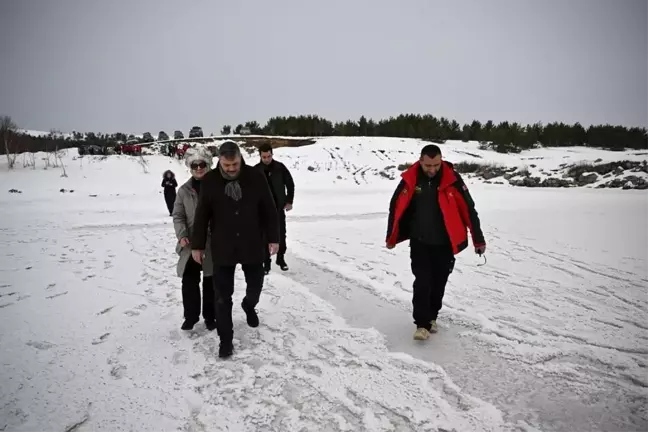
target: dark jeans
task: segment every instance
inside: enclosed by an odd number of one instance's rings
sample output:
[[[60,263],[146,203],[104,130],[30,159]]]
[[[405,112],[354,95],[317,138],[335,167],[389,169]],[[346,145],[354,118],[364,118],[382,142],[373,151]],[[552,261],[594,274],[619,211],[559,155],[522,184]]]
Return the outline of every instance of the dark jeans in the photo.
[[[236,266],[214,266],[214,285],[216,297],[216,311],[217,329],[221,340],[231,341],[233,337],[232,304],[232,297],[234,290],[234,275]],[[246,284],[246,294],[243,300],[249,308],[255,308],[259,301],[264,281],[264,272],[262,263],[256,264],[243,264],[242,267],[244,273]]]
[[[201,300],[200,285],[202,266],[196,262],[190,257],[185,267],[182,279],[182,294],[185,319],[194,322],[198,322],[200,317],[201,307]],[[205,321],[211,321],[215,319],[215,308],[213,282],[212,276],[202,277],[202,315]]]
[[[175,188],[165,188],[164,193],[165,200],[169,214],[171,215],[176,197],[176,192]]]
[[[286,215],[284,209],[278,209],[278,215],[280,227],[280,234],[279,249],[277,255],[277,259],[283,259],[287,249],[286,242]],[[268,249],[266,246],[265,253],[265,261],[267,265],[271,262],[271,257]]]
[[[415,279],[413,285],[413,319],[417,327],[422,327],[429,330],[431,326],[430,321],[437,319],[438,313],[441,309],[447,280],[454,267],[455,259],[450,246],[436,245],[430,245],[414,240],[410,240],[410,248],[411,268]]]

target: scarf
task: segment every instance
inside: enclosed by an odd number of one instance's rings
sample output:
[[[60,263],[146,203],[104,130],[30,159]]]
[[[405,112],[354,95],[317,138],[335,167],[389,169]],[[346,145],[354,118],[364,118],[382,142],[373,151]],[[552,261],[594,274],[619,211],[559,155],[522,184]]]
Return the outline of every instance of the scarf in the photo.
[[[275,165],[275,161],[274,160],[269,163],[271,164],[263,164],[264,171],[267,173],[272,171],[273,170]]]
[[[199,180],[195,178],[192,177],[192,181],[191,183],[192,187],[199,196],[200,192],[201,180]]]
[[[242,190],[240,185],[238,179],[240,172],[233,176],[230,175],[225,172],[219,164],[220,173],[227,182],[225,186],[225,194],[231,198],[235,201],[239,201],[242,197]]]

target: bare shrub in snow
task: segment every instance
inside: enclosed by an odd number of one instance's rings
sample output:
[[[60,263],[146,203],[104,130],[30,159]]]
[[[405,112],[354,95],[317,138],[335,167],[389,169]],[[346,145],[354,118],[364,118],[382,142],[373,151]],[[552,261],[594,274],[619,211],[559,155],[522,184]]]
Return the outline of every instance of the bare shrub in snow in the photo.
[[[456,171],[461,174],[473,174],[486,180],[488,180],[499,177],[505,177],[517,168],[509,168],[493,163],[467,162],[463,161],[452,164]]]
[[[56,168],[60,167],[59,166],[58,161],[58,153],[57,148],[56,150],[48,153],[48,158],[51,162],[51,167]]]
[[[51,167],[58,168],[57,156],[56,154],[57,150],[52,150],[48,141],[46,140],[44,144],[44,150],[46,154],[45,158],[43,158],[44,164],[44,169],[46,170]],[[62,138],[62,133],[56,129],[50,129],[49,136],[54,139]]]
[[[511,153],[520,153],[521,149],[511,142],[505,140],[501,140],[497,142],[480,141],[478,148],[484,151],[493,151],[506,154]]]
[[[36,158],[34,153],[28,152],[26,152],[22,154],[23,158],[23,167],[30,167],[35,170],[36,164]]]
[[[54,153],[55,157],[55,166],[59,166],[59,163],[62,169],[62,173],[61,177],[68,177],[67,175],[65,166],[62,159],[62,156],[66,156],[67,152],[68,151],[64,150],[59,151],[57,146]],[[57,162],[58,159],[58,164]]]
[[[531,174],[528,168],[529,167],[525,167],[518,169],[515,173],[515,175],[517,175],[525,177],[530,177]]]
[[[51,166],[51,155],[48,151],[43,159],[42,159],[44,163],[43,169],[46,170]]]
[[[483,165],[483,164],[475,162],[456,162],[458,163],[454,163],[454,166],[457,171],[458,172],[462,174],[465,173],[475,173],[481,170]]]
[[[2,116],[0,119],[0,138],[4,146],[5,152],[7,159],[9,169],[13,169],[18,155],[18,145],[14,138],[17,130],[17,126],[9,116]]]
[[[145,174],[149,172],[148,169],[148,162],[144,159],[143,155],[140,155],[138,161],[139,163],[142,167]]]

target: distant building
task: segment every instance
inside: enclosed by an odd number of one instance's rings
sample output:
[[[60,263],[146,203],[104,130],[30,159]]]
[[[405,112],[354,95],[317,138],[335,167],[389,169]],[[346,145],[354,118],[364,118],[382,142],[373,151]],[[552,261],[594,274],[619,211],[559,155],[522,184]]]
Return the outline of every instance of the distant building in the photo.
[[[240,135],[250,135],[251,133],[251,131],[249,127],[245,126],[240,129]]]

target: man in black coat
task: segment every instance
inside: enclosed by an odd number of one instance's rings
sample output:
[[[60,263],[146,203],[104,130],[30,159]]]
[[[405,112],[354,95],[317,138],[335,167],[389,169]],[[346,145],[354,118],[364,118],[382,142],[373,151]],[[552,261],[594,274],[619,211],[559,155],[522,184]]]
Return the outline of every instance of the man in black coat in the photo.
[[[287,249],[286,242],[286,216],[285,211],[291,211],[293,203],[295,187],[293,179],[290,172],[284,164],[273,159],[273,151],[270,144],[264,144],[259,148],[259,152],[261,161],[256,165],[265,175],[268,181],[276,206],[279,218],[280,230],[280,240],[276,263],[283,271],[287,271],[288,267],[285,260],[285,254]],[[265,274],[269,273],[271,266],[271,258],[269,254],[266,254],[264,265]]]
[[[253,167],[246,165],[235,142],[227,141],[219,148],[219,161],[216,169],[206,174],[203,178],[196,211],[193,234],[190,240],[194,260],[201,264],[207,240],[208,225],[211,229],[211,239],[213,266],[213,276],[216,304],[216,315],[217,329],[220,339],[219,357],[229,357],[233,350],[232,296],[234,289],[234,273],[237,264],[241,264],[247,284],[246,293],[241,305],[247,317],[248,326],[256,327],[260,324],[255,308],[259,301],[264,279],[263,264],[267,248],[270,255],[276,254],[279,248],[279,226],[277,213],[270,189],[262,173]]]

